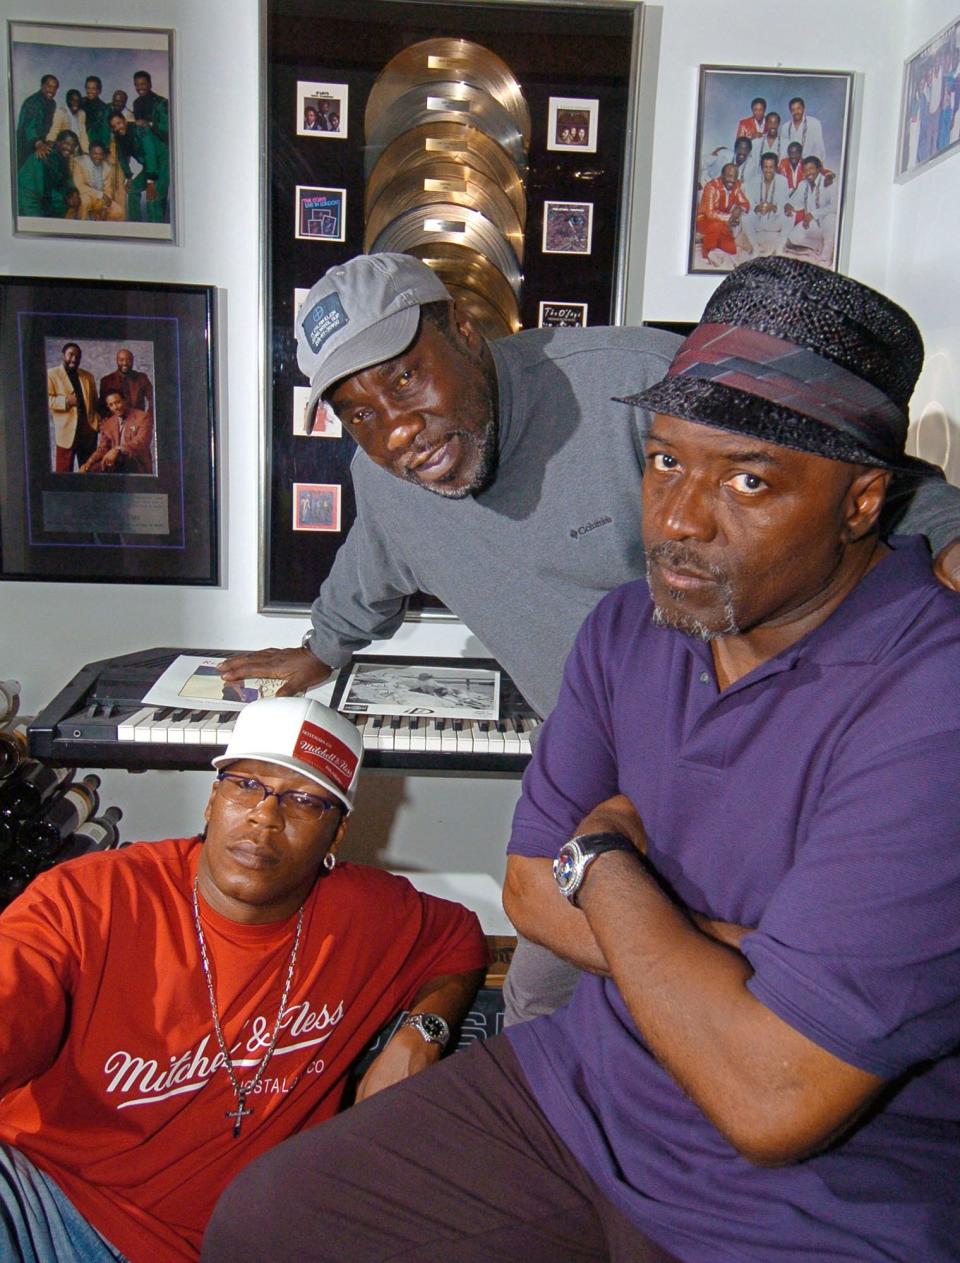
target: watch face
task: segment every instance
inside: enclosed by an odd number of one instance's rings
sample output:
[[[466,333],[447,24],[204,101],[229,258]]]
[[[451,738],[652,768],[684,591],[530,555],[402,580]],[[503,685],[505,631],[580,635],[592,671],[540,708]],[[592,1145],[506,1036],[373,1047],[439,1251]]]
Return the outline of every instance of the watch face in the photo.
[[[577,851],[570,843],[566,843],[560,849],[553,865],[554,876],[562,892],[566,893],[575,883],[579,872]]]
[[[420,1015],[420,1024],[432,1040],[443,1041],[446,1037],[447,1033],[442,1022],[435,1016],[430,1014]]]

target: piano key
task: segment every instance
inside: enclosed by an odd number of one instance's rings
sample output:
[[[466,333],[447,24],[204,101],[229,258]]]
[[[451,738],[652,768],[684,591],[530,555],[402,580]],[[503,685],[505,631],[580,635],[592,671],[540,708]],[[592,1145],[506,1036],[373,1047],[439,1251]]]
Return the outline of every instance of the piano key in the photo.
[[[214,712],[203,712],[203,717],[200,725],[199,736],[200,744],[207,745],[218,745],[218,734],[219,716]]]
[[[150,740],[145,736],[137,737],[136,730],[145,724],[145,731],[149,732],[149,723],[152,719],[156,709],[151,706],[140,709],[118,726],[117,735],[118,741],[129,742],[140,740]]]
[[[410,742],[409,747],[411,751],[425,751],[427,747],[427,726],[430,721],[425,718],[413,717],[410,721]]]
[[[442,743],[445,721],[440,718],[435,718],[428,721],[425,733],[425,748],[428,751],[439,752],[443,749]]]
[[[466,721],[456,718],[453,722],[456,735],[456,749],[457,753],[473,753],[474,745],[472,728],[471,724]]]
[[[441,754],[456,753],[457,749],[457,732],[454,726],[455,721],[451,719],[440,721],[442,725],[440,732],[441,748]]]
[[[397,751],[409,751],[411,747],[411,736],[410,721],[407,717],[395,717],[396,723],[392,726],[394,729],[394,749]]]

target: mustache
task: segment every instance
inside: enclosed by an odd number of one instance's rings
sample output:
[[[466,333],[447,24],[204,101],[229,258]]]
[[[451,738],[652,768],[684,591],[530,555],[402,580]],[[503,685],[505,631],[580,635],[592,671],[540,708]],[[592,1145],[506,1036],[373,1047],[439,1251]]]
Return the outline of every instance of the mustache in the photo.
[[[729,580],[727,572],[721,567],[711,563],[698,555],[696,551],[684,544],[676,541],[665,541],[645,549],[648,564],[657,563],[665,565],[670,569],[685,570],[703,575],[707,575],[725,585]]]

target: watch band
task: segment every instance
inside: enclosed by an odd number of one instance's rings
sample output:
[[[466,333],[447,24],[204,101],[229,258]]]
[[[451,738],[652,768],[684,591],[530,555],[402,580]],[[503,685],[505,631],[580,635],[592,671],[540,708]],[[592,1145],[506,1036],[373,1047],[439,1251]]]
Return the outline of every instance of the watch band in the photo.
[[[633,842],[623,834],[610,832],[577,835],[562,845],[553,864],[553,873],[561,892],[574,906],[578,906],[576,896],[583,883],[587,868],[600,854],[617,849],[637,853]]]
[[[401,1020],[397,1029],[411,1027],[417,1030],[426,1042],[438,1044],[442,1051],[446,1047],[450,1038],[450,1028],[445,1019],[436,1013],[408,1013]]]

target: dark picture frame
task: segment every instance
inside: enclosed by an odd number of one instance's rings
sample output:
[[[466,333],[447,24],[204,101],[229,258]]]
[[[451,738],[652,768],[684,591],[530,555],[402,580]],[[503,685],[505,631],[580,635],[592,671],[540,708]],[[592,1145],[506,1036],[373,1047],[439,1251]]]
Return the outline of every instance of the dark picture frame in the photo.
[[[298,428],[301,392],[309,384],[297,367],[295,325],[298,301],[327,269],[364,252],[365,194],[374,154],[365,137],[366,111],[379,74],[397,54],[424,40],[467,40],[502,61],[515,79],[531,117],[524,186],[526,209],[516,310],[522,328],[538,327],[541,303],[554,304],[559,295],[599,325],[623,320],[643,9],[641,0],[598,0],[587,4],[513,3],[508,0],[448,0],[439,4],[407,0],[368,0],[361,6],[344,5],[341,0],[261,0],[263,63],[260,107],[263,120],[263,467],[261,481],[261,562],[259,608],[268,612],[303,613],[310,607],[357,513],[349,466],[356,446],[346,433],[319,443]],[[344,193],[343,237],[298,235],[297,186]],[[339,530],[293,530],[295,484],[329,485],[341,488]],[[547,204],[591,206],[592,232],[559,250],[543,250]],[[333,144],[314,143],[323,133],[304,133],[303,114],[310,85],[350,104]],[[585,145],[557,144],[558,102],[575,102],[588,133]],[[451,616],[434,597],[421,593],[408,603],[408,617]]]
[[[173,31],[168,29],[95,26],[10,20],[7,24],[9,60],[9,109],[13,224],[16,234],[54,236],[175,242],[176,172],[173,126]],[[72,152],[61,146],[58,138],[66,131],[74,136]],[[125,119],[120,135],[110,119],[115,111]],[[88,83],[99,80],[100,92],[88,101]],[[89,151],[98,143],[104,154],[95,164]],[[117,112],[113,101],[117,91],[127,98]]]
[[[896,169],[896,182],[909,180],[931,165],[960,150],[960,17],[956,17],[904,62]]]
[[[836,271],[842,238],[842,220],[847,176],[854,76],[853,72],[701,65],[700,72],[690,229],[687,256],[687,274],[719,275],[759,254],[793,255]],[[759,184],[761,156],[770,151],[777,155],[774,180]],[[792,143],[800,146],[801,165],[789,163],[787,151]],[[774,141],[767,129],[770,114],[779,116],[779,130]],[[750,141],[749,154],[740,162],[745,146],[736,144],[742,137]],[[725,170],[732,165],[737,173],[731,185]],[[802,164],[807,157],[820,163],[820,169]],[[794,119],[794,102],[799,100],[803,107]],[[757,101],[763,101],[762,115],[753,111]]]
[[[215,585],[219,580],[217,489],[217,438],[214,359],[214,289],[208,286],[0,277],[0,372],[5,385],[0,402],[0,578],[62,582]]]

